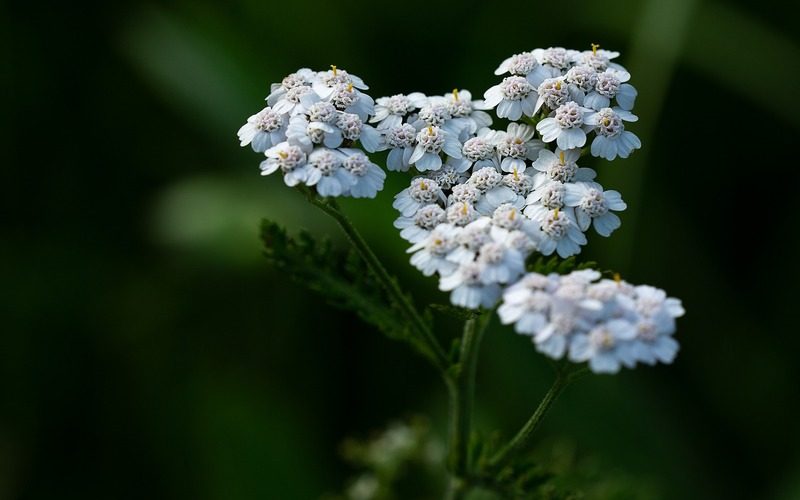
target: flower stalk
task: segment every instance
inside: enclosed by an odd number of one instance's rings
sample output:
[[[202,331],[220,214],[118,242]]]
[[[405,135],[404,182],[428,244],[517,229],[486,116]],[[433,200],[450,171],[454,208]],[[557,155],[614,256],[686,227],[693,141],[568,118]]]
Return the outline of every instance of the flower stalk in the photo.
[[[448,498],[462,498],[468,489],[468,479],[471,467],[470,446],[470,438],[472,431],[472,418],[478,357],[483,335],[491,317],[491,313],[484,313],[479,316],[469,318],[465,322],[461,340],[458,360],[450,369],[447,380],[450,398],[449,417],[450,415],[448,466],[451,473],[451,479]]]
[[[557,366],[555,380],[531,416],[511,440],[489,459],[487,466],[488,472],[498,472],[519,454],[530,447],[533,435],[540,425],[552,405],[562,392],[574,381],[588,372],[584,367],[573,371],[563,366]]]
[[[448,379],[448,387],[450,395],[450,447],[448,459],[448,464],[453,474],[461,477],[468,472],[470,464],[469,449],[469,444],[472,427],[472,416],[478,356],[483,334],[490,318],[488,314],[466,319],[462,335],[458,362],[451,367]]]
[[[338,206],[334,199],[322,199],[308,188],[301,186],[300,190],[312,204],[320,209],[335,220],[342,229],[355,249],[392,299],[408,322],[409,326],[424,347],[424,354],[443,374],[447,372],[449,365],[448,358],[440,344],[429,327],[408,297],[400,288],[396,280],[391,276],[356,228]]]

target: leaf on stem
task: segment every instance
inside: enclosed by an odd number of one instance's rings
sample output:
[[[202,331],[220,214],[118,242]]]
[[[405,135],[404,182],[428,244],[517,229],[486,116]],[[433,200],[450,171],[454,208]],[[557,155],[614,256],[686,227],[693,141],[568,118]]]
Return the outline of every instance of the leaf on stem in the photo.
[[[380,285],[373,277],[362,260],[354,251],[334,249],[328,239],[318,241],[306,231],[302,231],[295,237],[290,237],[282,227],[264,218],[261,225],[261,237],[264,244],[264,254],[271,265],[291,275],[293,279],[323,296],[334,306],[355,312],[366,322],[376,327],[390,338],[407,341],[423,352],[425,349],[414,336],[410,335],[408,327],[402,316],[388,298]]]
[[[578,263],[574,255],[565,259],[561,259],[555,255],[548,258],[540,255],[535,259],[529,261],[527,267],[529,271],[546,275],[551,273],[566,274],[572,271],[592,268],[596,268],[597,262],[591,261]]]
[[[428,306],[433,311],[448,315],[458,320],[463,321],[481,316],[481,310],[474,310],[447,304],[439,304],[435,303]]]

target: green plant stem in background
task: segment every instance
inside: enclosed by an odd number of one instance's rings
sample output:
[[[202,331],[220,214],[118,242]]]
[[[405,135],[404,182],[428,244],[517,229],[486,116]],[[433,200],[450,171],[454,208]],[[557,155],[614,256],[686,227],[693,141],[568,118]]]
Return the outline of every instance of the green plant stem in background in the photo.
[[[586,373],[588,368],[582,367],[570,372],[570,368],[561,365],[556,370],[556,378],[532,415],[514,437],[488,461],[488,473],[496,472],[503,468],[512,459],[530,446],[531,438],[555,400],[569,384]]]
[[[447,379],[450,398],[450,415],[448,465],[451,475],[448,497],[453,500],[463,498],[469,488],[468,481],[471,460],[469,455],[472,426],[472,417],[478,356],[484,332],[491,318],[491,312],[485,312],[481,315],[465,321],[460,347],[458,362],[451,367]]]
[[[408,322],[409,326],[423,344],[425,349],[425,356],[445,375],[449,367],[449,362],[447,356],[433,333],[408,297],[400,288],[397,282],[388,272],[356,228],[339,208],[335,200],[322,199],[309,189],[303,186],[299,188],[310,202],[335,220],[343,230],[355,249],[379,281],[384,289],[390,296]]]
[[[450,446],[448,458],[448,464],[453,474],[457,476],[462,476],[467,473],[470,466],[469,447],[477,365],[478,356],[483,334],[491,316],[488,312],[480,316],[466,320],[460,346],[459,361],[449,369],[448,386],[450,397]]]

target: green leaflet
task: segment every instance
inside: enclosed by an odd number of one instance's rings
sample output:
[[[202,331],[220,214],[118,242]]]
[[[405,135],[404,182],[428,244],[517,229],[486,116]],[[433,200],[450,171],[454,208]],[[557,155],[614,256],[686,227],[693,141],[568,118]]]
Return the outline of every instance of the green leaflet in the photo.
[[[447,315],[455,319],[464,321],[465,320],[479,317],[482,313],[478,310],[473,310],[448,304],[441,304],[435,303],[429,305],[430,310]]]
[[[270,265],[289,274],[298,282],[321,295],[334,306],[357,313],[362,320],[376,327],[388,337],[408,342],[424,353],[424,346],[410,334],[403,317],[363,262],[354,251],[335,249],[327,239],[319,241],[306,231],[301,231],[294,237],[289,236],[285,229],[271,221],[264,219],[261,224],[261,238],[264,244],[264,254]]]
[[[548,258],[540,255],[538,258],[529,260],[527,267],[528,271],[546,275],[551,273],[566,274],[572,271],[594,268],[597,268],[597,262],[591,261],[578,263],[576,257],[572,256],[562,260],[562,259],[554,255]]]

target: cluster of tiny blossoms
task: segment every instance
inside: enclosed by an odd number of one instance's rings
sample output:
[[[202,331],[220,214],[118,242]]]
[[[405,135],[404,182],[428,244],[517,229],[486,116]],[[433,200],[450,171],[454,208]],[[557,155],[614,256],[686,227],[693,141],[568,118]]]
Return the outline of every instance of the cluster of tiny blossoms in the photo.
[[[410,245],[411,263],[426,276],[438,275],[440,290],[449,292],[452,304],[468,308],[492,308],[502,300],[499,313],[503,323],[514,323],[517,332],[530,335],[539,350],[552,357],[588,362],[592,371],[611,372],[640,363],[671,362],[679,348],[673,337],[675,318],[683,314],[680,302],[651,287],[630,285],[619,280],[601,280],[597,271],[579,271],[563,277],[526,274],[526,262],[533,253],[564,258],[578,254],[586,243],[589,229],[606,238],[622,224],[616,212],[627,209],[619,193],[596,183],[597,172],[581,165],[589,155],[611,161],[627,157],[642,144],[624,125],[637,120],[632,111],[637,93],[625,68],[612,61],[620,54],[593,47],[583,52],[556,47],[515,54],[502,62],[495,72],[504,79],[484,93],[484,100],[474,100],[469,90],[455,90],[443,95],[428,96],[417,92],[373,99],[362,91],[368,88],[360,78],[334,66],[326,71],[298,70],[272,86],[265,108],[249,118],[238,132],[240,142],[267,156],[260,166],[263,176],[280,171],[287,186],[307,185],[323,196],[373,197],[383,188],[385,173],[365,154],[388,150],[386,166],[389,171],[416,172],[408,187],[396,195],[393,206],[401,213],[394,224]],[[494,129],[490,109],[509,124]]]
[[[393,205],[402,214],[395,222],[403,237],[411,243],[412,263],[427,275],[438,274],[442,290],[452,290],[452,303],[466,307],[490,306],[497,301],[501,287],[514,282],[524,270],[524,260],[534,250],[546,256],[556,253],[563,258],[578,254],[587,241],[584,233],[592,227],[600,236],[608,236],[622,224],[615,212],[627,208],[618,191],[606,190],[595,181],[596,171],[578,165],[589,132],[595,132],[595,141],[604,152],[613,143],[618,156],[627,156],[630,151],[618,150],[620,140],[629,145],[635,136],[623,127],[621,119],[636,119],[630,112],[637,92],[626,82],[631,75],[612,60],[618,53],[593,49],[582,53],[561,48],[539,49],[513,56],[502,63],[495,73],[512,75],[485,93],[485,101],[475,100],[466,90],[430,97],[417,93],[378,98],[373,120],[382,138],[379,149],[389,149],[387,168],[406,172],[413,166],[421,175],[413,178],[409,187],[398,194]],[[492,119],[484,110],[496,107],[498,117],[513,120],[503,130],[491,129]],[[495,260],[504,263],[502,272],[494,274]],[[509,240],[501,229],[513,235]],[[611,109],[612,99],[619,105]]]
[[[594,44],[591,50],[581,52],[562,48],[539,49],[514,55],[502,62],[495,72],[499,75],[510,74],[485,93],[485,106],[496,109],[497,115],[512,120],[525,120],[534,125],[542,145],[527,170],[524,164],[518,165],[534,176],[533,188],[526,200],[525,215],[539,222],[544,237],[539,241],[539,251],[546,256],[555,251],[562,258],[577,254],[587,242],[584,234],[591,226],[601,236],[608,236],[622,224],[615,212],[627,208],[619,192],[605,189],[595,181],[596,171],[577,165],[584,153],[609,160],[628,157],[633,150],[640,147],[640,141],[632,132],[625,130],[624,121],[636,121],[637,117],[631,113],[637,92],[628,82],[630,75],[621,65],[611,62],[619,53],[601,50]],[[594,136],[587,148],[590,135]]]
[[[455,91],[444,96],[427,97],[418,93],[378,99],[374,121],[383,138],[381,148],[389,148],[388,169],[405,171],[413,167],[423,175],[412,180],[410,187],[397,195],[395,206],[402,213],[396,224],[416,251],[423,237],[429,237],[428,246],[437,238],[428,235],[440,224],[446,224],[436,237],[450,226],[464,226],[481,216],[490,217],[499,206],[508,203],[534,223],[525,225],[529,241],[525,249],[547,255],[555,253],[564,258],[578,254],[587,242],[585,234],[591,228],[605,238],[622,224],[616,212],[627,208],[620,194],[597,183],[595,170],[578,165],[584,152],[610,159],[627,156],[640,145],[635,135],[624,128],[623,121],[637,120],[630,112],[637,93],[626,81],[631,77],[623,67],[610,61],[619,53],[593,49],[582,53],[561,48],[539,49],[512,56],[501,64],[496,74],[512,74],[484,94],[485,100],[473,100],[469,91]],[[512,120],[503,130],[491,129],[492,119],[484,110],[496,108],[498,117]],[[445,279],[452,266],[434,270]],[[587,134],[595,134],[591,145],[586,152]],[[474,300],[455,302],[460,305],[473,304]]]
[[[492,120],[489,114],[481,110],[484,106],[483,101],[474,101],[469,91],[457,89],[443,96],[426,96],[420,93],[400,94],[378,99],[375,108],[375,116],[371,121],[383,135],[382,149],[388,149],[387,168],[394,171],[408,171],[412,165],[420,172],[440,170],[444,167],[464,172],[475,160],[470,161],[470,153],[463,151],[465,142],[480,130],[491,125]]]
[[[315,72],[305,68],[289,75],[279,83],[272,84],[266,107],[248,119],[238,132],[241,146],[251,145],[253,150],[267,156],[260,166],[263,176],[280,171],[287,186],[312,185],[321,196],[349,196],[357,198],[372,198],[383,188],[385,172],[370,160],[362,149],[372,153],[378,150],[382,141],[381,134],[367,122],[375,114],[375,104],[372,98],[362,91],[368,88],[361,78],[333,66],[327,71]]]
[[[627,83],[631,75],[620,65],[611,61],[620,53],[598,49],[598,45],[592,45],[592,50],[582,52],[555,47],[516,54],[505,60],[494,73],[498,75],[510,74],[484,94],[486,107],[497,108],[497,115],[515,121],[523,117],[538,118],[537,129],[546,143],[555,142],[562,151],[583,147],[588,141],[587,134],[594,133],[591,148],[591,155],[613,160],[618,156],[625,158],[641,145],[637,137],[625,129],[624,122],[636,121],[637,117],[631,113],[637,93],[634,87]]]
[[[452,304],[469,308],[492,308],[503,298],[500,314],[505,323],[516,323],[517,332],[531,334],[538,349],[551,357],[589,363],[592,371],[615,372],[622,366],[632,367],[637,363],[671,362],[678,349],[673,337],[674,319],[684,313],[676,299],[666,299],[662,291],[646,286],[634,287],[621,281],[605,280],[594,284],[600,273],[584,270],[565,277],[526,274],[526,259],[535,252],[547,256],[555,253],[564,258],[580,253],[589,229],[607,238],[622,223],[615,213],[627,208],[620,194],[597,183],[595,170],[577,165],[587,153],[608,160],[628,157],[641,143],[622,123],[638,120],[631,112],[637,92],[628,82],[631,74],[612,60],[620,54],[593,48],[583,52],[560,48],[538,49],[508,57],[495,72],[506,77],[477,101],[465,90],[431,98],[419,93],[378,98],[373,122],[382,137],[380,149],[388,149],[388,170],[419,172],[407,188],[397,194],[393,205],[401,214],[394,224],[410,245],[411,263],[426,276],[438,275],[440,290],[449,291]],[[504,130],[492,129],[492,119],[484,110],[496,109],[497,116],[511,121]]]
[[[551,358],[559,359],[565,357],[574,362],[587,362],[593,371],[603,373],[615,373],[623,366],[631,368],[638,364],[671,363],[678,352],[678,342],[673,338],[676,318],[685,314],[679,299],[667,297],[665,291],[649,286],[634,286],[617,278],[597,280],[601,274],[593,270],[581,270],[565,275],[528,273],[516,283],[505,290],[498,312],[503,324],[513,324],[518,333],[531,336],[537,349]]]

